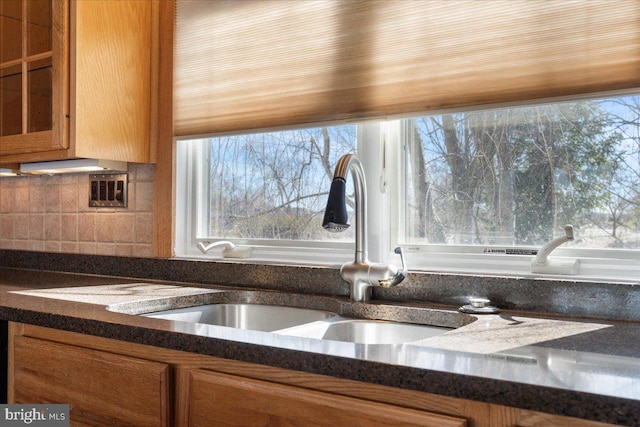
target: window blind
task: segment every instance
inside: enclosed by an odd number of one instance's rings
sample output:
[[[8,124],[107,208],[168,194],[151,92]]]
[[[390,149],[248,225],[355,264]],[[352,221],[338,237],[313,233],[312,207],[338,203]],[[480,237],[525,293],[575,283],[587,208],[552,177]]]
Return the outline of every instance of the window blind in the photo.
[[[487,104],[495,104],[640,87],[640,2],[636,0],[528,0],[381,0],[258,0],[226,1],[177,0],[174,95],[175,133],[177,137],[242,131],[395,115]]]

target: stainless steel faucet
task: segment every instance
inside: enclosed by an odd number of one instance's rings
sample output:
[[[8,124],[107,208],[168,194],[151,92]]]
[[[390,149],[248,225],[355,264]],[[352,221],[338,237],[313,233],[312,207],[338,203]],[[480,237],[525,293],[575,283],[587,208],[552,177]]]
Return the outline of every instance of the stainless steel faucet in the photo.
[[[400,255],[402,265],[401,269],[392,264],[373,263],[368,260],[367,251],[367,219],[366,214],[367,194],[364,170],[358,158],[352,154],[346,154],[339,159],[335,169],[323,222],[323,227],[332,232],[342,232],[349,227],[346,205],[346,179],[348,172],[352,172],[355,194],[355,261],[343,264],[341,268],[341,277],[350,284],[350,298],[355,301],[369,301],[371,297],[371,286],[389,287],[397,285],[404,280],[407,274],[403,253],[400,247],[396,248],[394,252]]]

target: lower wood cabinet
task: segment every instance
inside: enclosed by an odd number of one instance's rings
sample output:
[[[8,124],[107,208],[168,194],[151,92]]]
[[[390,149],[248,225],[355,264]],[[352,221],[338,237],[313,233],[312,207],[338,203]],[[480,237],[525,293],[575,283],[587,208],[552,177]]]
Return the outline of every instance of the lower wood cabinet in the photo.
[[[12,402],[17,403],[55,403],[70,404],[70,415],[73,426],[137,426],[160,427],[172,425],[170,421],[170,367],[166,364],[26,337],[19,336],[14,338],[12,367],[13,383]]]
[[[356,426],[457,427],[467,426],[467,421],[463,418],[447,416],[322,392],[296,387],[203,370],[193,370],[190,374],[189,394],[187,398],[190,427],[224,426],[282,426],[315,427]]]
[[[62,403],[71,405],[71,425],[106,427],[126,426],[179,427],[240,426],[353,427],[385,426],[490,427],[604,427],[608,424],[419,392],[183,352],[22,324],[9,323],[9,403]]]

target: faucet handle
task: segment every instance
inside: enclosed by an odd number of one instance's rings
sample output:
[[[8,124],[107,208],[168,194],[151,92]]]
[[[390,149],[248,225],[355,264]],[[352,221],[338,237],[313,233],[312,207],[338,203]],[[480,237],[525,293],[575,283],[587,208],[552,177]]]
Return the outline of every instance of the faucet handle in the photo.
[[[399,246],[394,249],[394,253],[400,255],[400,257],[402,268],[402,270],[406,276],[407,273],[407,270],[404,257],[404,253],[402,247]]]
[[[228,241],[217,241],[212,243],[206,244],[203,242],[198,242],[197,247],[203,254],[205,254],[211,249],[215,247],[224,246],[224,249],[233,249],[236,247],[235,246],[232,242]]]
[[[401,268],[392,273],[393,275],[387,279],[379,280],[378,282],[381,287],[389,287],[397,285],[405,279],[408,273],[405,262],[403,251],[401,247],[397,247],[396,247],[393,252],[400,255],[401,263]]]
[[[556,259],[552,260],[550,256],[551,252],[564,243],[574,240],[573,226],[568,224],[564,227],[565,235],[554,239],[549,242],[542,247],[531,261],[531,273],[560,274],[578,274],[579,270],[579,260],[575,259],[561,260],[563,259]]]
[[[229,241],[217,241],[207,245],[203,242],[198,242],[197,247],[201,252],[205,254],[211,249],[215,247],[223,246],[222,253],[222,258],[248,258],[252,255],[253,247],[239,247],[235,245]]]

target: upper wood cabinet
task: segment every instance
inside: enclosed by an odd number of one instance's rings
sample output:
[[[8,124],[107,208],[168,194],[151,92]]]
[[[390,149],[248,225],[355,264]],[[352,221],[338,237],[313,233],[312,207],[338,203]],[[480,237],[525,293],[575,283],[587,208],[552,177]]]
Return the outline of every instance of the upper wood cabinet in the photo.
[[[153,126],[157,85],[156,64],[158,53],[158,0],[121,1],[117,0],[92,1],[58,0],[1,0],[0,5],[0,89],[0,163],[39,161],[73,158],[94,158],[134,162],[155,162]]]
[[[69,16],[67,3],[47,0],[26,1],[18,0],[0,1],[0,91],[0,155],[18,153],[27,153],[37,151],[67,149],[69,142],[66,133],[67,124],[64,118],[68,110],[65,106],[68,102],[68,24]]]

